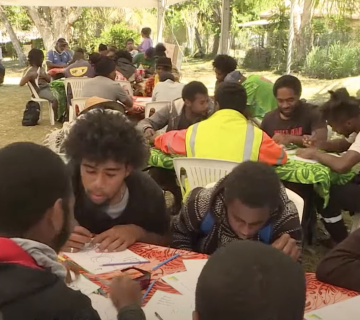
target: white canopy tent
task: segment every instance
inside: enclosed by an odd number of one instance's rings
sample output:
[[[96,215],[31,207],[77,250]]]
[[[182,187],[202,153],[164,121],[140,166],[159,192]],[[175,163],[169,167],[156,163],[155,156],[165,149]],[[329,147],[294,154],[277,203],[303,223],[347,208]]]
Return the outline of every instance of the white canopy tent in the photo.
[[[114,7],[137,8],[158,8],[158,27],[157,40],[159,43],[162,39],[164,16],[165,10],[167,6],[182,2],[187,0],[119,0],[111,0],[103,2],[99,0],[63,0],[60,2],[53,0],[0,0],[0,5],[27,6],[58,6],[60,5],[64,7]]]
[[[110,0],[106,2],[102,2],[99,0],[63,0],[60,2],[53,0],[0,0],[0,5],[29,6],[57,6],[72,7],[114,7],[137,8],[158,8],[157,38],[157,42],[161,42],[163,33],[164,19],[165,11],[167,6],[186,1],[188,0],[114,0]],[[229,45],[229,34],[231,21],[230,6],[231,0],[222,0],[222,17],[221,34],[220,53],[224,54],[228,53]]]

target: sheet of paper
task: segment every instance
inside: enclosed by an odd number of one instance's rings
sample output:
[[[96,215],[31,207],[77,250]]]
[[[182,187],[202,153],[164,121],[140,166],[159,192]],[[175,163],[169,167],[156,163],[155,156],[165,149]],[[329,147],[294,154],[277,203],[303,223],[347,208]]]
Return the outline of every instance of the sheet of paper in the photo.
[[[81,274],[78,278],[69,285],[68,286],[74,290],[80,290],[83,294],[88,295],[98,290],[100,287],[86,278],[82,275]]]
[[[314,160],[306,159],[299,157],[295,155],[290,155],[289,158],[293,160],[305,162],[310,163],[318,163],[318,161]]]
[[[195,291],[198,277],[193,276],[193,275],[186,271],[186,272],[175,273],[173,274],[162,277],[163,280],[183,295],[189,297],[190,299],[194,299],[195,297]]]
[[[182,294],[189,297],[190,299],[194,299],[197,282],[201,272],[203,268],[207,261],[207,259],[201,260],[186,260],[186,258],[183,262],[187,270],[188,271],[176,273],[162,277],[162,279]]]
[[[183,259],[183,262],[188,272],[199,272],[198,276],[201,272],[206,263],[207,263],[208,259],[188,259],[190,260]]]
[[[132,266],[131,264],[123,266],[114,266],[106,267],[102,266],[103,264],[118,263],[132,262],[147,261],[147,260],[131,251],[127,250],[120,252],[97,253],[93,248],[81,251],[77,253],[66,253],[65,255],[67,256],[80,266],[89,272],[95,274],[100,274],[124,269]]]
[[[147,320],[159,320],[155,315],[155,311],[164,320],[186,320],[192,318],[192,313],[194,309],[194,299],[192,300],[185,296],[163,292],[158,290],[143,309],[145,313]]]
[[[117,320],[117,316],[118,312],[117,311],[113,305],[111,300],[102,296],[96,294],[92,294],[88,296],[91,300],[93,308],[97,311],[101,319],[102,320]]]
[[[353,298],[331,305],[305,314],[304,319],[309,320],[359,320],[360,316],[359,317],[359,312],[360,296],[358,296]]]

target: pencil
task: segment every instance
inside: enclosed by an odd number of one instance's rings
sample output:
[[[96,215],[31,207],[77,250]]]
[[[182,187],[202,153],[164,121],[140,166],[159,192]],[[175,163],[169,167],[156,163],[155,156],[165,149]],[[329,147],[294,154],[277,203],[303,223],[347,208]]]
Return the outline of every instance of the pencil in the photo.
[[[135,261],[133,262],[128,262],[118,263],[114,263],[104,264],[100,266],[105,267],[111,266],[132,265],[143,264],[150,263],[150,261]]]
[[[155,311],[155,315],[159,320],[163,320],[163,318],[156,312]]]
[[[143,299],[145,299],[155,284],[156,282],[156,280],[153,280],[147,289],[142,298]]]
[[[164,261],[160,263],[151,269],[153,271],[154,271],[166,264],[171,261],[175,259],[181,255],[179,254],[177,254]]]

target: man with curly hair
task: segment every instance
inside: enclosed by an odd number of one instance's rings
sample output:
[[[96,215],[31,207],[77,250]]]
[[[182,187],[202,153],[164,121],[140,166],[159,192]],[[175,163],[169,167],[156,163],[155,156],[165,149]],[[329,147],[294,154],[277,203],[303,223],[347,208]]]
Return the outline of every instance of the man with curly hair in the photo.
[[[248,105],[252,117],[262,119],[266,113],[277,108],[277,103],[275,98],[273,95],[273,83],[269,80],[260,75],[252,75],[245,77],[241,72],[236,70],[237,66],[237,62],[233,57],[222,54],[216,57],[213,62],[213,65],[217,80],[216,87],[222,82],[234,82],[240,84],[246,89]]]
[[[128,119],[121,113],[113,110],[99,109],[93,109],[77,119],[64,143],[64,149],[73,171],[73,184],[76,200],[74,214],[78,224],[63,249],[65,251],[76,252],[82,249],[87,243],[98,244],[98,250],[103,252],[114,251],[121,251],[138,241],[156,244],[166,244],[169,227],[169,217],[167,216],[164,197],[161,189],[149,176],[139,170],[145,164],[148,157],[149,151],[142,135]]]

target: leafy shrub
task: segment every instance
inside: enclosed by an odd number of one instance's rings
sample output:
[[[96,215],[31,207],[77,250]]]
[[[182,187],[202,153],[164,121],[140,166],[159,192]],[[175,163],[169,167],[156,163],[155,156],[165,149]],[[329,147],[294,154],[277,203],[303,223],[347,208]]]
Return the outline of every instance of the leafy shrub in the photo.
[[[248,69],[256,71],[267,70],[270,68],[271,57],[271,53],[268,49],[261,47],[254,47],[247,51],[243,62],[243,66]]]
[[[304,72],[307,76],[316,78],[329,79],[340,78],[358,75],[360,73],[359,52],[359,48],[354,43],[344,44],[338,42],[331,45],[327,48],[314,47],[307,56],[304,68]]]
[[[119,24],[115,24],[106,29],[102,32],[100,36],[97,40],[97,44],[103,43],[107,45],[115,46],[119,49],[124,49],[126,45],[126,41],[130,38],[134,39],[137,43],[139,42],[140,38],[140,34],[137,32],[128,28],[125,24],[121,23]]]

